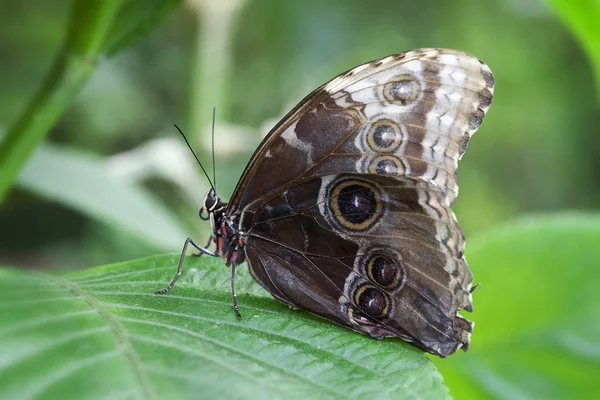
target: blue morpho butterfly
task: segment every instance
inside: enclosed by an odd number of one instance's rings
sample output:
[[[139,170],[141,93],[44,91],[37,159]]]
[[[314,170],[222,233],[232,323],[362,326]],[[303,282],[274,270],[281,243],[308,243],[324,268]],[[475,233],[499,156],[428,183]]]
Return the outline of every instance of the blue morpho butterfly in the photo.
[[[240,318],[233,282],[236,266],[246,260],[253,278],[278,300],[375,338],[399,337],[431,353],[444,357],[469,346],[473,324],[458,314],[461,309],[472,311],[472,276],[464,256],[464,235],[450,206],[457,196],[457,164],[491,104],[494,84],[493,76],[486,64],[465,52],[443,49],[417,49],[375,60],[344,72],[308,95],[275,126],[254,152],[229,202],[224,202],[212,187],[204,198],[200,218],[211,221],[212,235],[205,249],[188,237],[184,245],[176,276],[166,288],[155,293],[164,294],[171,289],[180,275],[186,250],[189,243],[203,254],[222,258],[232,269],[233,308]],[[213,242],[217,246],[215,251],[207,249]]]

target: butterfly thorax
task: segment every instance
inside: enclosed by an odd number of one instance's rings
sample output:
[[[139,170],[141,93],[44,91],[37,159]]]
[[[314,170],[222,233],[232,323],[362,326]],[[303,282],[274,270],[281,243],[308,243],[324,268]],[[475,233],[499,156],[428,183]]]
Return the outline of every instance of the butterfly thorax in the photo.
[[[233,264],[237,265],[245,261],[244,245],[245,243],[244,236],[237,228],[239,225],[236,216],[229,216],[227,213],[228,203],[221,201],[212,188],[206,195],[203,202],[203,206],[200,212],[200,218],[204,220],[210,220],[212,232],[211,240],[216,244],[217,252],[225,261],[226,265],[230,266]]]

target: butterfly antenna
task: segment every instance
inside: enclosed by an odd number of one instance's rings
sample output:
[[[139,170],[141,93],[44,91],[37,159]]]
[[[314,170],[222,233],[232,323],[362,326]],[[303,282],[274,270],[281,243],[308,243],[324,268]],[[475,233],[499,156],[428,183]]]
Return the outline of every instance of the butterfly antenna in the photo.
[[[217,107],[213,106],[212,130],[212,160],[213,178],[214,188],[216,194],[216,177],[215,156],[215,122],[216,108]]]
[[[174,125],[179,132],[182,136],[186,143],[190,151],[191,151],[200,167],[209,182],[210,185],[214,192],[216,193],[215,187],[208,174],[197,156],[186,137],[178,125],[174,124]]]

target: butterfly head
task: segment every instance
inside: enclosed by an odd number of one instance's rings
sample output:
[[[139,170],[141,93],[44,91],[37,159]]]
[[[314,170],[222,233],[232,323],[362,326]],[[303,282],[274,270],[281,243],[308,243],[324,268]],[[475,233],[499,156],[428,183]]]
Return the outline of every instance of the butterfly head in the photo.
[[[204,197],[202,207],[199,212],[200,219],[204,220],[208,220],[211,214],[214,214],[216,210],[222,206],[223,204],[213,188],[211,188]]]

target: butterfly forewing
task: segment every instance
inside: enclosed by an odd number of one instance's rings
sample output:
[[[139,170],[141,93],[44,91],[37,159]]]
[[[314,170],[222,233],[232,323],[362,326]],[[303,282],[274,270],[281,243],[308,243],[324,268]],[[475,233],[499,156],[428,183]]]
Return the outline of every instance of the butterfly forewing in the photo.
[[[494,81],[490,70],[485,64],[474,57],[460,51],[440,49],[420,49],[394,55],[364,64],[342,74],[311,93],[274,128],[257,149],[239,183],[230,202],[230,211],[235,212],[294,179],[336,173],[372,173],[377,171],[429,181],[449,193],[449,202],[453,201],[458,191],[455,174],[458,160],[464,152],[471,136],[478,127],[491,103]],[[281,165],[286,165],[286,173],[273,176],[268,180],[256,178],[272,174]]]

